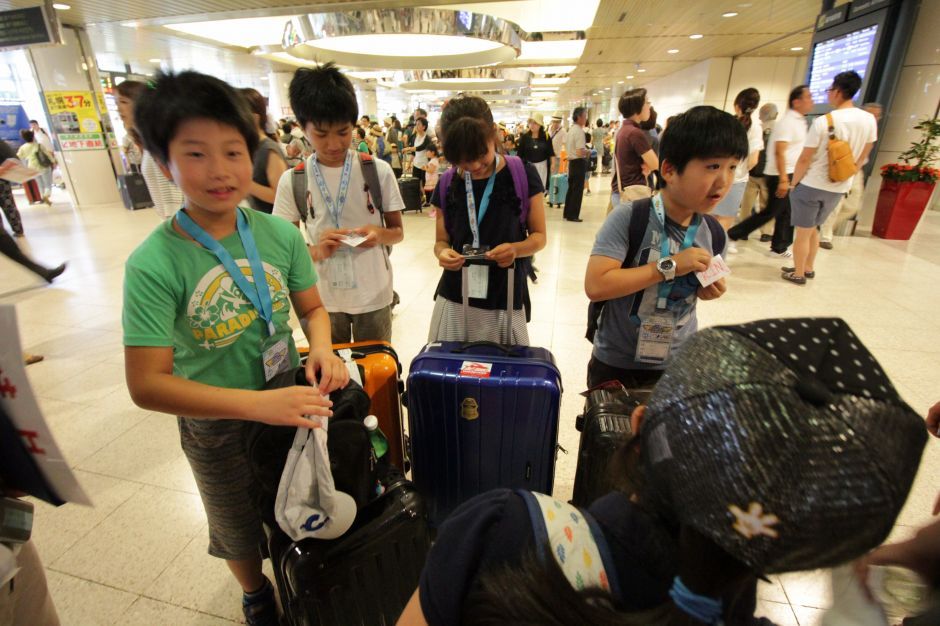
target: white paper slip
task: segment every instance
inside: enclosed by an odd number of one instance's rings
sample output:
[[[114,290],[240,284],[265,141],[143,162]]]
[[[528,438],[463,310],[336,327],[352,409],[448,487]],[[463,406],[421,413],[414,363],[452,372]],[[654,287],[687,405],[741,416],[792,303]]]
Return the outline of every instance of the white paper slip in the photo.
[[[355,234],[350,234],[343,237],[342,242],[343,243],[352,247],[356,247],[366,240],[366,237],[361,235]]]
[[[9,162],[13,162],[11,167],[3,173],[0,177],[11,182],[20,184],[33,179],[41,175],[40,171],[29,168],[12,159],[8,159],[5,163]]]
[[[703,287],[709,286],[721,278],[731,274],[731,270],[719,254],[713,257],[707,270],[703,272],[696,272],[696,276]]]

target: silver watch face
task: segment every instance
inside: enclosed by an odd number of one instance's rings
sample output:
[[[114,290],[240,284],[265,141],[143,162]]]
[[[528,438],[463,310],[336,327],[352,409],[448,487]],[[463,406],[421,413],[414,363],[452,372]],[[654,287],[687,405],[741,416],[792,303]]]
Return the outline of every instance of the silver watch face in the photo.
[[[666,258],[659,261],[659,269],[666,271],[671,271],[675,269],[675,261],[671,258]]]

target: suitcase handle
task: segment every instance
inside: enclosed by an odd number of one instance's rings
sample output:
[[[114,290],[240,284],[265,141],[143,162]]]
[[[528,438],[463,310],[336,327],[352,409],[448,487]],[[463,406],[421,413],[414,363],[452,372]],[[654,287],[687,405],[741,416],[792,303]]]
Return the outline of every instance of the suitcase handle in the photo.
[[[511,346],[503,345],[495,342],[483,341],[477,341],[475,342],[469,342],[461,344],[458,348],[452,350],[452,353],[457,354],[463,353],[478,347],[488,347],[497,349],[505,355],[508,356],[513,356],[514,350]]]

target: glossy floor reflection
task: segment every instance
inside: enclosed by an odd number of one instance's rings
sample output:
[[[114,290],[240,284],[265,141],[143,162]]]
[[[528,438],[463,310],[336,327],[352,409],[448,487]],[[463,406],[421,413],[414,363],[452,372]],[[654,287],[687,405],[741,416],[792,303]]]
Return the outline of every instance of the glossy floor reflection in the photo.
[[[73,209],[62,194],[55,205],[27,207],[19,195],[28,238],[18,241],[49,266],[68,259],[69,270],[49,287],[23,269],[0,256],[0,302],[16,303],[25,350],[46,356],[44,362],[28,367],[30,380],[62,449],[95,503],[94,508],[37,506],[35,540],[48,570],[51,589],[64,624],[220,624],[241,621],[239,592],[222,562],[206,556],[207,532],[203,511],[171,417],[139,410],[129,399],[124,383],[120,319],[124,260],[158,222],[153,210],[127,211],[118,206]],[[834,251],[819,251],[816,280],[801,288],[779,280],[780,261],[767,257],[756,240],[739,246],[742,251],[730,259],[733,272],[726,297],[699,307],[702,326],[779,316],[840,316],[846,318],[881,361],[907,401],[922,415],[940,395],[940,213],[929,213],[911,242],[888,242],[866,237],[836,238]],[[533,344],[551,348],[558,361],[565,385],[560,442],[568,452],[557,459],[556,495],[567,499],[571,493],[578,441],[573,419],[580,409],[590,346],[583,338],[587,303],[582,283],[588,255],[608,199],[609,179],[594,179],[579,223],[562,222],[560,209],[548,209],[549,243],[536,259],[540,279],[531,289],[534,310],[530,333]],[[401,301],[394,321],[394,342],[405,366],[425,343],[439,269],[432,254],[434,222],[426,213],[405,215],[406,242],[396,247],[392,257]],[[761,612],[783,626],[817,624],[828,599],[827,575],[821,571],[780,576],[760,589]],[[903,533],[929,519],[940,463],[940,448],[932,441],[897,532]]]

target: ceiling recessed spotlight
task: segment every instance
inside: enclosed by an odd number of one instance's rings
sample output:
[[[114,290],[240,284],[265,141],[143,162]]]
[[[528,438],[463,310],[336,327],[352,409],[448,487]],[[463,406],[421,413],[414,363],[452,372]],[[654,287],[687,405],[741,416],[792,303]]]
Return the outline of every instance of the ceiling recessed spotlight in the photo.
[[[640,73],[645,73],[647,70],[645,68],[641,68],[637,70]]]
[[[722,17],[727,18],[729,18],[734,17],[738,15],[738,12],[732,12],[726,12],[722,14]]]
[[[676,54],[680,51],[677,49],[670,49],[666,51],[669,54]]]
[[[693,34],[689,36],[689,38],[695,40],[703,38],[703,35],[701,34]]]
[[[162,60],[158,58],[152,58],[148,60],[150,63],[154,63],[158,64],[162,62]]]
[[[621,80],[622,81],[618,81],[618,84],[624,84],[625,81]]]
[[[626,78],[629,80],[630,79],[634,79],[634,76],[632,75],[628,75]]]
[[[71,5],[63,3],[54,3],[53,6],[54,9],[64,11],[72,9]]]
[[[121,26],[129,28],[138,28],[139,26],[139,22],[133,21],[129,21],[131,22],[123,22],[122,21]]]
[[[804,48],[801,46],[797,46],[795,47],[791,47],[790,50],[793,51],[802,51]]]

